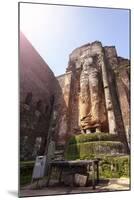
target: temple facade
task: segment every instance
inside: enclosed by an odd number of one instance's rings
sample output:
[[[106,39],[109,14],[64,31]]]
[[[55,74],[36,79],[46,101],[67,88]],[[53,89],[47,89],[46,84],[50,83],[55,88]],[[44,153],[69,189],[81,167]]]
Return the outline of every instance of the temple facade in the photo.
[[[65,74],[55,77],[53,73],[49,67],[32,46],[21,32],[20,39],[20,118],[20,152],[22,160],[34,159],[37,155],[41,155],[45,153],[48,144],[51,140],[55,141],[56,145],[65,145],[67,141],[72,135],[83,134],[90,134],[102,132],[119,135],[120,140],[124,143],[127,149],[129,144],[130,132],[129,96],[129,80],[130,64],[129,60],[119,57],[114,46],[109,46],[103,47],[100,41],[96,41],[82,46],[76,49],[70,54],[67,68]]]
[[[76,49],[69,55],[69,60],[67,70],[66,68],[66,73],[58,77],[57,78],[62,92],[57,94],[55,100],[54,113],[56,113],[57,118],[55,118],[55,137],[58,143],[65,143],[67,138],[75,134],[90,134],[96,132],[101,132],[114,134],[118,134],[122,141],[129,141],[129,122],[129,73],[130,65],[129,60],[119,57],[114,46],[103,47],[100,41],[96,41],[90,44],[87,44]]]

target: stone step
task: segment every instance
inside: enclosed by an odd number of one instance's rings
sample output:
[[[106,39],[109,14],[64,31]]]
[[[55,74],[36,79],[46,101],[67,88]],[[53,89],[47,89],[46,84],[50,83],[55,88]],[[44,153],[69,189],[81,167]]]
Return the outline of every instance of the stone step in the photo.
[[[63,145],[56,145],[55,153],[54,151],[55,156],[54,160],[64,160],[64,150],[65,146]]]
[[[64,150],[57,151],[57,150],[53,153],[56,155],[60,154],[64,154]]]
[[[63,145],[56,145],[56,150],[64,150],[65,146]]]

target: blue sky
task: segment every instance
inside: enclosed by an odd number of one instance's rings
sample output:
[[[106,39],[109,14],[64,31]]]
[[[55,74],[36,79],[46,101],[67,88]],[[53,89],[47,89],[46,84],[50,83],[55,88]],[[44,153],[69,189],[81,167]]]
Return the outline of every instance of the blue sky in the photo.
[[[41,56],[44,59],[55,74],[57,76],[64,73],[67,67],[69,55],[74,49],[84,44],[92,42],[97,40],[101,41],[104,46],[111,45],[115,45],[118,55],[129,59],[129,12],[128,10],[100,8],[79,7],[63,6],[59,6],[39,4],[32,4],[20,3],[20,28],[27,38],[32,44]]]

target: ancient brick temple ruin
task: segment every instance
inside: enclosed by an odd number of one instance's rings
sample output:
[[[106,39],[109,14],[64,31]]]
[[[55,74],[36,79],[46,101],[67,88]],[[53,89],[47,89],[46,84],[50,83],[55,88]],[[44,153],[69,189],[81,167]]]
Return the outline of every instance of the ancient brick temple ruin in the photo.
[[[57,144],[65,144],[69,137],[76,134],[92,134],[96,132],[101,132],[114,134],[118,134],[121,141],[125,144],[125,148],[128,150],[130,134],[129,120],[129,80],[130,64],[129,60],[119,57],[114,46],[107,46],[103,47],[101,42],[97,41],[86,44],[74,50],[69,56],[69,62],[65,74],[55,77],[53,73],[45,62],[38,54],[22,33],[20,36],[20,96],[21,116],[20,114],[21,158],[23,159],[36,156],[38,154],[43,154],[47,145],[47,141],[53,138]]]

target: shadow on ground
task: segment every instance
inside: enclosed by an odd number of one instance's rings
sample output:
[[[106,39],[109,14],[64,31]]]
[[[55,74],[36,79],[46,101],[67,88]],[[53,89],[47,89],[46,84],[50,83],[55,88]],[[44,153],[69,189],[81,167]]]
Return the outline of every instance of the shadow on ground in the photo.
[[[18,197],[18,191],[8,191],[9,194],[15,197]]]
[[[46,181],[44,180],[40,180],[38,184],[35,182],[31,184],[21,188],[20,193],[20,197],[33,196],[52,195],[63,195],[67,194],[84,193],[102,192],[117,191],[130,190],[130,186],[129,179],[127,178],[122,178],[118,179],[112,179],[100,180],[99,184],[96,185],[96,189],[94,191],[92,188],[91,183],[89,186],[85,187],[66,186],[65,187],[64,183],[61,184],[57,183],[57,180],[53,180],[51,181],[49,186],[47,188],[46,185]]]

